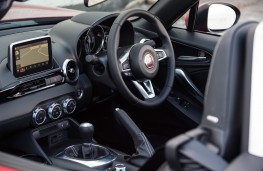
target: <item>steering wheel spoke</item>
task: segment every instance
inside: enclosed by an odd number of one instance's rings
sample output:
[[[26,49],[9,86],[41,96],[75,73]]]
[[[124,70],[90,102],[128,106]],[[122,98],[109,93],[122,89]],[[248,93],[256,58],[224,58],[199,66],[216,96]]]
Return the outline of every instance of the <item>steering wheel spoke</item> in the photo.
[[[128,77],[132,76],[131,68],[129,60],[130,49],[128,49],[119,59],[121,71],[123,75]]]
[[[147,80],[143,81],[132,81],[135,86],[144,98],[145,99],[150,99],[155,97],[155,92],[153,88],[151,80]]]
[[[160,49],[154,49],[156,53],[158,60],[159,61],[160,61],[168,57],[165,51],[166,50]]]

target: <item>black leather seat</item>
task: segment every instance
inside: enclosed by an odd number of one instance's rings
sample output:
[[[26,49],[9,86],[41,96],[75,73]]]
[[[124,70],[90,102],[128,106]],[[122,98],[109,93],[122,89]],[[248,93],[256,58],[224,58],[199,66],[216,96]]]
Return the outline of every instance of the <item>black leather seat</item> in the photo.
[[[244,88],[243,90],[245,72],[244,71],[246,52],[247,35],[250,30],[255,28],[258,23],[254,22],[247,22],[245,23],[238,24],[224,34],[219,41],[215,49],[209,73],[208,81],[206,87],[203,116],[202,121],[199,127],[186,133],[176,137],[167,142],[164,152],[165,154],[165,161],[159,170],[174,170],[178,171],[183,170],[223,170],[227,167],[229,162],[235,158],[241,151],[241,138],[243,115],[241,106],[242,106],[244,95]],[[151,159],[146,165],[151,166]]]
[[[222,170],[227,167],[229,161],[230,161],[240,153],[241,147],[240,141],[241,143],[242,122],[243,118],[242,111],[242,104],[244,79],[244,69],[246,54],[246,49],[247,35],[249,31],[257,26],[257,22],[248,22],[237,25],[223,35],[221,39],[218,43],[214,52],[207,84],[205,96],[203,117],[201,125],[197,129],[193,130],[170,141],[166,145],[165,155],[169,165],[172,170],[186,170],[190,168],[195,168],[213,170]],[[185,139],[183,142],[181,138]]]

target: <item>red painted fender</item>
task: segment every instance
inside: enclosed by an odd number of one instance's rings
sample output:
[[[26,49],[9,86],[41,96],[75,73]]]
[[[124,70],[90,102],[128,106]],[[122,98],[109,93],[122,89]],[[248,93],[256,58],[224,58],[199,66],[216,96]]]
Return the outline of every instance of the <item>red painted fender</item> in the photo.
[[[74,16],[83,12],[83,11],[74,10],[61,8],[54,8],[41,6],[33,5],[28,4],[19,2],[13,2],[13,3],[10,9],[1,21],[16,20],[30,19],[43,18],[47,18],[66,17],[70,17]]]

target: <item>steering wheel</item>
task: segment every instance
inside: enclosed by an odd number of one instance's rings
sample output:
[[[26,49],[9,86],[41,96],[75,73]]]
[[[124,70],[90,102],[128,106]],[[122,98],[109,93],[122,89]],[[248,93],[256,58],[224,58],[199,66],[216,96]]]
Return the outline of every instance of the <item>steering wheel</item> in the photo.
[[[175,61],[173,48],[168,34],[166,30],[158,18],[146,11],[138,9],[132,9],[123,12],[117,17],[112,26],[110,30],[108,40],[107,47],[108,63],[112,78],[116,86],[119,91],[131,104],[146,107],[151,107],[156,106],[162,103],[168,96],[172,88],[174,80],[175,66]],[[127,19],[136,16],[140,17],[146,20],[154,26],[157,34],[163,44],[160,48],[156,49],[153,47],[142,42],[134,44],[127,49],[124,53],[120,54],[119,51],[120,31],[122,26]],[[167,73],[165,83],[162,89],[158,95],[156,95],[152,84],[151,80],[157,75],[159,67],[159,61],[164,60],[164,59],[168,60],[167,63]],[[124,76],[131,81],[140,93],[142,95],[143,99],[138,98],[137,96],[133,94],[124,81]]]

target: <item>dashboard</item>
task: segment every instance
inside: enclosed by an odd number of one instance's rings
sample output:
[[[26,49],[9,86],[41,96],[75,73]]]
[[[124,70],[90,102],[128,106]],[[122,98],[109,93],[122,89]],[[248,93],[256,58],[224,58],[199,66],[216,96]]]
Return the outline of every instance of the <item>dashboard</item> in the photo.
[[[70,19],[61,22],[55,25],[40,26],[22,30],[16,29],[5,31],[1,31],[0,48],[1,52],[0,57],[0,126],[7,129],[0,131],[4,136],[4,132],[8,129],[12,130],[10,123],[16,122],[16,129],[26,127],[34,127],[77,113],[85,108],[91,102],[93,91],[92,81],[98,81],[98,79],[110,87],[114,86],[107,71],[107,61],[104,60],[106,56],[108,35],[112,24],[118,14],[114,13],[103,13],[90,12],[80,14]],[[120,39],[119,46],[124,47],[135,43],[145,37],[142,34],[135,32],[131,23],[128,21],[124,23],[120,33],[124,38]],[[99,65],[88,66],[86,57],[96,55],[100,60]]]

